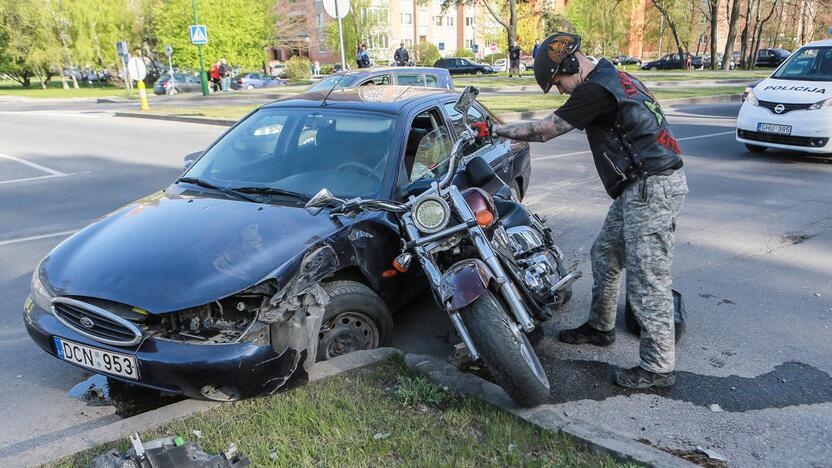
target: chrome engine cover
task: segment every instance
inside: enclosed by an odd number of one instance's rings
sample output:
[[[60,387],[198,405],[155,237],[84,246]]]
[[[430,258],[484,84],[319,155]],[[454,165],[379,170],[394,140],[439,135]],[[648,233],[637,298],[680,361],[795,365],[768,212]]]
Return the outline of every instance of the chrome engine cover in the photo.
[[[520,258],[532,251],[545,247],[545,243],[541,234],[533,228],[528,226],[517,226],[506,230],[509,239],[509,243],[512,249],[515,258]]]
[[[554,287],[560,279],[558,268],[559,262],[558,252],[551,251],[547,246],[543,236],[538,230],[528,226],[518,226],[506,230],[510,245],[514,255],[515,261],[522,269],[520,276],[527,289],[542,303],[549,303],[555,300],[555,294]]]

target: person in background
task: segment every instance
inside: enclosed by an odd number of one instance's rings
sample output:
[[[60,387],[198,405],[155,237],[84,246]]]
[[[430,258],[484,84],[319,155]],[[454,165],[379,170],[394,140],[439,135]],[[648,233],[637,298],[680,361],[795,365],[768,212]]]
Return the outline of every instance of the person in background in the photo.
[[[539,47],[539,41],[537,38],[534,45],[532,54],[533,58],[536,58]]]
[[[219,70],[221,64],[218,60],[212,67],[209,72],[209,78],[211,83],[211,87],[212,91],[219,91],[220,87],[220,83],[221,77]]]
[[[371,65],[369,55],[366,49],[366,45],[362,43],[359,48],[359,51],[357,59],[357,63],[359,68],[369,68]]]
[[[515,42],[509,47],[508,52],[510,61],[509,78],[511,78],[516,74],[518,78],[522,76],[520,72],[520,61],[521,49]]]
[[[224,58],[220,60],[219,68],[221,91],[226,92],[230,90],[230,86],[231,76],[232,71],[230,66],[227,62]]]
[[[317,76],[321,74],[321,69],[319,61],[315,61],[313,64],[313,75]]]
[[[409,54],[405,46],[403,40],[400,44],[400,48],[397,49],[394,54],[394,59],[397,66],[406,66],[409,60]]]

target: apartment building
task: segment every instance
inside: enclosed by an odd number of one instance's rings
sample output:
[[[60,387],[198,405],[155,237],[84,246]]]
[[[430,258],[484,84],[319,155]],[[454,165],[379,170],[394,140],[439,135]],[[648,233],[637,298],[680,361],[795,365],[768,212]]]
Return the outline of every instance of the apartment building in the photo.
[[[484,7],[473,5],[454,6],[442,11],[442,0],[431,0],[420,6],[415,0],[371,0],[368,6],[360,14],[374,16],[382,26],[376,31],[371,31],[363,40],[367,45],[372,61],[377,64],[386,64],[392,61],[394,52],[402,42],[412,52],[414,45],[425,42],[432,43],[438,47],[442,56],[449,56],[459,49],[475,50],[475,54],[479,57],[490,51],[488,40],[499,33],[500,27]],[[323,0],[281,0],[278,7],[283,22],[287,24],[288,37],[281,37],[281,48],[270,48],[269,53],[274,60],[285,60],[294,55],[300,55],[322,63],[338,63],[340,56],[327,46],[326,31],[327,25],[335,20],[327,15],[323,7]],[[353,65],[355,51],[345,51],[348,64]]]

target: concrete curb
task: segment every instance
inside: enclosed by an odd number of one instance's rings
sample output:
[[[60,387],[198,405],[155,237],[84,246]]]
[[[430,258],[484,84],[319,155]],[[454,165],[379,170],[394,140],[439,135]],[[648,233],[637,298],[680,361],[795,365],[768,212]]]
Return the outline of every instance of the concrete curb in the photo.
[[[411,370],[425,375],[438,385],[445,386],[464,396],[476,398],[508,411],[525,420],[546,430],[565,434],[587,449],[596,453],[605,453],[622,462],[636,462],[652,467],[667,467],[692,468],[696,465],[665,452],[608,430],[577,419],[564,417],[550,405],[544,405],[534,408],[521,408],[499,386],[471,374],[464,373],[445,361],[430,356],[411,354],[407,354],[404,361]]]
[[[129,112],[115,112],[113,116],[120,117],[139,118],[203,124],[225,126],[233,126],[238,120],[180,116],[174,116],[158,114],[149,114]],[[742,98],[742,94],[731,94],[729,95],[706,96],[685,98],[662,100],[661,105],[668,106],[687,104],[698,104],[717,103],[740,102]],[[550,110],[502,113],[497,115],[502,119],[507,122],[523,120],[540,119],[550,115],[554,109]]]
[[[94,447],[100,444],[117,440],[127,437],[134,432],[140,432],[161,426],[172,421],[207,411],[222,405],[224,403],[189,399],[185,400],[100,427],[88,430],[70,437],[55,441],[30,450],[9,456],[0,462],[4,466],[38,466]],[[309,373],[309,382],[325,379],[344,372],[385,360],[395,355],[400,355],[401,351],[394,348],[381,348],[373,350],[360,351],[337,357],[332,360],[315,364]]]

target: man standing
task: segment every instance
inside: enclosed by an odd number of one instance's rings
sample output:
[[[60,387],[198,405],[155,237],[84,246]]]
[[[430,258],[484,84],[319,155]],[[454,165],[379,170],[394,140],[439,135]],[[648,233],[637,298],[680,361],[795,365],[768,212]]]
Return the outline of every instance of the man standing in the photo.
[[[605,58],[594,65],[580,51],[580,36],[560,32],[546,38],[539,48],[534,69],[536,80],[545,93],[553,86],[570,96],[564,105],[543,120],[494,126],[493,133],[508,138],[527,141],[546,141],[577,128],[586,130],[596,169],[607,192],[613,199],[602,228],[590,251],[594,282],[588,322],[577,328],[560,331],[560,340],[566,343],[607,346],[613,343],[621,270],[626,268],[626,292],[641,330],[640,366],[617,372],[615,382],[623,387],[638,388],[674,385],[675,379],[674,310],[671,286],[671,267],[676,221],[688,190],[679,146],[669,129],[667,121],[657,100],[641,82],[627,73],[617,71]]]
[[[536,58],[539,47],[539,41],[537,38],[535,41],[535,44],[533,48],[533,54],[532,52],[533,58]]]
[[[520,47],[513,43],[508,49],[510,62],[509,78],[516,74],[519,77],[521,77],[520,70],[520,59],[521,51]]]
[[[397,66],[406,66],[409,60],[409,54],[405,46],[403,40],[400,44],[400,48],[397,49],[394,54],[394,59]]]
[[[366,50],[366,45],[362,43],[359,47],[359,50],[357,58],[357,63],[359,68],[370,68],[370,60],[369,55]]]

